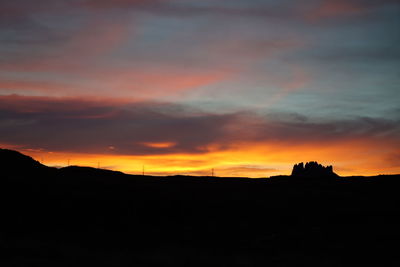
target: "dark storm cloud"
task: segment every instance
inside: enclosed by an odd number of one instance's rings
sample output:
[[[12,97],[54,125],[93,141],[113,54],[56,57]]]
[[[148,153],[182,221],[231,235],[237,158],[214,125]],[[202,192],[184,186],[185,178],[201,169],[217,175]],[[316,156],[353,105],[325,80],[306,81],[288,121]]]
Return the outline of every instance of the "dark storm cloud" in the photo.
[[[399,121],[388,120],[377,118],[358,118],[338,121],[322,122],[314,122],[301,116],[285,116],[287,120],[279,120],[272,116],[261,116],[251,112],[239,112],[227,114],[215,114],[192,110],[186,107],[172,104],[148,103],[123,103],[75,99],[49,98],[10,96],[1,96],[0,101],[0,143],[21,145],[27,148],[40,148],[52,151],[63,151],[91,153],[109,153],[139,155],[147,155],[177,153],[200,153],[207,152],[207,146],[215,144],[222,150],[238,142],[275,142],[291,144],[311,144],[317,142],[328,142],[363,138],[385,140],[394,139],[400,136]],[[162,144],[164,143],[172,144],[167,146],[152,146],[146,144]]]

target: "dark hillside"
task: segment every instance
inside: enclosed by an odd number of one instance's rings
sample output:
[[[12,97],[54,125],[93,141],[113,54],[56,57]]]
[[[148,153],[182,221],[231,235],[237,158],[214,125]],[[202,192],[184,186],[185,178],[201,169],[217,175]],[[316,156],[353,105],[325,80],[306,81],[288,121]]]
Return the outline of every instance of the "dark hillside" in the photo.
[[[268,179],[223,178],[174,176],[167,177],[134,176],[112,171],[78,167],[50,169],[20,154],[2,151],[2,156],[9,159],[8,166],[1,166],[1,170],[20,169],[1,178],[1,200],[0,245],[2,266],[367,266],[398,266],[400,262],[396,246],[400,240],[399,176],[390,176],[326,179],[322,177],[279,177]]]

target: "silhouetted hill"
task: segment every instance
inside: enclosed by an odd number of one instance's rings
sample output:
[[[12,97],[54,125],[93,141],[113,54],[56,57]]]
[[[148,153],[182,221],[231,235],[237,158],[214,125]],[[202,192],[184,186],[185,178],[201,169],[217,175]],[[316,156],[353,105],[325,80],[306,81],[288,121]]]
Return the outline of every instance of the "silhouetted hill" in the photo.
[[[123,173],[119,171],[117,171],[102,169],[90,167],[72,166],[67,166],[69,167],[64,167],[59,169],[60,171],[61,172],[72,175],[77,175],[75,174],[84,175],[88,175],[92,176],[101,175],[110,175],[108,176],[117,175],[122,175]]]
[[[359,177],[327,179],[323,176],[312,179],[284,176],[271,179],[259,179],[173,176],[169,177],[157,177],[128,175],[118,172],[73,166],[59,169],[47,168],[24,155],[7,152],[9,162],[14,156],[17,161],[9,163],[12,168],[28,168],[22,171],[10,174],[7,179],[0,179],[0,207],[2,218],[0,222],[0,266],[224,266],[400,266],[397,248],[400,238],[400,197],[398,191],[400,187],[400,176],[396,175],[363,178]]]
[[[35,174],[53,169],[44,165],[30,157],[23,154],[17,151],[5,149],[0,149],[0,172],[4,175],[12,175],[25,173],[30,175]]]
[[[23,168],[36,168],[44,166],[37,161],[36,161],[32,158],[21,153],[17,151],[5,149],[0,149],[0,158],[2,166],[2,168],[14,168],[18,169],[20,167],[19,169]]]

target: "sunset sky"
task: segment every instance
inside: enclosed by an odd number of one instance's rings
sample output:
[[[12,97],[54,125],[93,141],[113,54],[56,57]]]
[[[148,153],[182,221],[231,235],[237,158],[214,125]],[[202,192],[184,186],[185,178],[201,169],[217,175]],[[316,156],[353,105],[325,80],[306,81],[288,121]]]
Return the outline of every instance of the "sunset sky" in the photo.
[[[129,173],[141,173],[144,165],[146,173],[155,175],[176,174],[209,175],[213,167],[217,176],[264,177],[279,174],[289,174],[294,163],[313,160],[333,167],[339,175],[367,175],[400,173],[400,5],[398,0],[250,0],[10,0],[0,2],[0,147],[14,149],[32,156],[50,166],[81,165],[119,170]]]

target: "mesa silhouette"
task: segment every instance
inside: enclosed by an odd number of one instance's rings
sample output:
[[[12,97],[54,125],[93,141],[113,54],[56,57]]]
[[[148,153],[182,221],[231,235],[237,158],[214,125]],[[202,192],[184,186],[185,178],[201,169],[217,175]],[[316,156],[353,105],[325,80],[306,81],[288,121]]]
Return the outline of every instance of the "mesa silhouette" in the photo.
[[[396,245],[400,240],[399,222],[400,218],[399,175],[385,175],[373,177],[341,177],[334,175],[332,168],[321,166],[315,162],[295,165],[292,176],[283,176],[261,179],[177,176],[159,177],[125,174],[118,172],[85,167],[72,166],[58,169],[43,165],[33,159],[18,152],[1,149],[0,154],[0,208],[2,216],[0,223],[0,251],[5,252],[0,259],[1,266],[368,266],[399,266]]]

